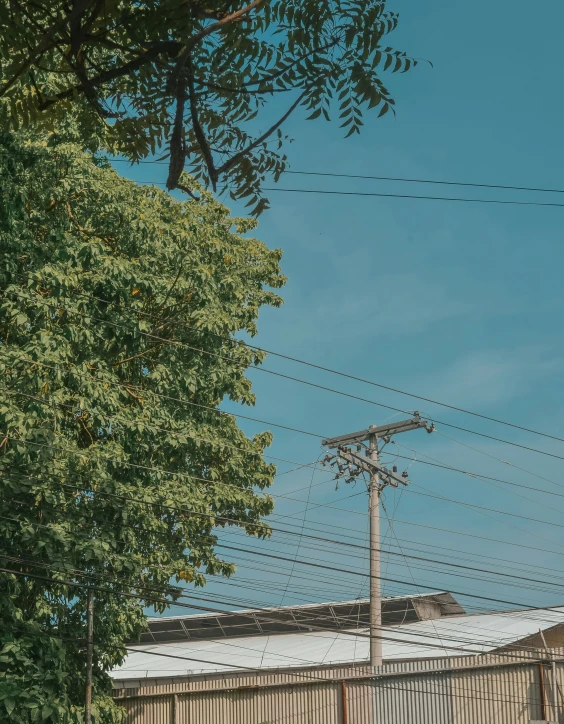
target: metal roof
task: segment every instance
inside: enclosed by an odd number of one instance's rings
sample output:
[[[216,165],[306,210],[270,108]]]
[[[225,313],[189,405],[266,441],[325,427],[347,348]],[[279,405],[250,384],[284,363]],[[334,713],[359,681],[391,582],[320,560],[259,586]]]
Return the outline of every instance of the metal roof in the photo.
[[[148,622],[149,630],[141,635],[141,643],[215,639],[247,636],[256,636],[317,630],[321,628],[330,631],[368,626],[369,617],[369,600],[361,600],[324,603],[261,609],[248,609],[232,612],[152,618]],[[463,609],[449,592],[436,592],[427,594],[386,598],[382,601],[383,626],[465,613]]]
[[[158,679],[206,673],[225,673],[250,669],[287,669],[342,664],[367,663],[369,644],[365,629],[356,629],[346,633],[342,631],[322,631],[286,634],[236,637],[229,640],[222,639],[139,645],[134,653],[130,653],[123,665],[112,672],[112,677],[117,680],[150,678]],[[564,625],[564,606],[548,610],[536,609],[484,614],[462,615],[390,626],[384,631],[383,654],[385,661],[468,655],[492,652],[544,630]]]

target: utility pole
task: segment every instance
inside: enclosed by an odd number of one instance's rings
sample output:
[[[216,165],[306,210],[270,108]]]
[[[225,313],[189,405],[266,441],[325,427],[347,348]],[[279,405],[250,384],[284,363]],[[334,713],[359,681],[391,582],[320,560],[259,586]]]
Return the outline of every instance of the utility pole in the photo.
[[[86,683],[85,712],[85,724],[91,724],[92,692],[92,678],[93,656],[93,629],[94,607],[94,597],[93,590],[89,588],[87,602],[87,660]]]
[[[370,556],[370,599],[369,603],[370,611],[370,661],[372,666],[380,666],[382,662],[382,640],[379,634],[382,626],[381,595],[381,564],[380,541],[380,485],[378,468],[374,467],[369,476],[369,534]],[[369,456],[374,466],[378,466],[378,440],[375,434],[371,434],[369,440]]]
[[[335,455],[327,455],[322,463],[338,467],[337,478],[343,477],[347,483],[354,481],[357,476],[365,472],[369,475],[368,491],[369,495],[370,553],[370,665],[374,667],[382,665],[382,641],[381,632],[382,626],[380,528],[380,499],[383,489],[389,485],[396,487],[408,484],[407,473],[398,476],[396,467],[391,471],[380,465],[378,443],[380,438],[387,444],[395,434],[421,428],[430,433],[434,431],[434,426],[422,420],[416,411],[411,419],[380,426],[372,426],[367,429],[324,440],[321,444],[337,451]],[[357,451],[353,452],[347,445],[356,445]],[[360,454],[363,447],[366,454]]]
[[[558,714],[558,683],[556,667],[556,661],[552,653],[549,649],[542,629],[539,628],[539,633],[543,643],[547,656],[551,663],[552,683],[552,709],[554,722],[558,722],[559,719]],[[544,679],[543,667],[541,663],[540,671],[541,677]],[[542,685],[543,696],[544,698],[544,685]]]

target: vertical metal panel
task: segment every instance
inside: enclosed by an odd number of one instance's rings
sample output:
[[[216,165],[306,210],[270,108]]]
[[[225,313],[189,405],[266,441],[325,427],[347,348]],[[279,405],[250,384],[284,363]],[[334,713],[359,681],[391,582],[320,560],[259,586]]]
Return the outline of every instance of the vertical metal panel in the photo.
[[[452,721],[452,702],[450,694],[450,673],[431,676],[406,677],[377,680],[374,686],[374,721],[380,724],[402,724],[406,722],[413,724],[441,724]]]
[[[375,686],[374,682],[368,681],[347,683],[348,693],[347,702],[348,700],[349,724],[371,724],[376,721],[374,713],[374,692]]]
[[[167,724],[172,724],[173,720],[173,703],[172,698],[164,697],[149,698],[139,699],[126,702],[126,712],[127,710],[126,724]]]
[[[557,720],[560,724],[564,724],[564,665],[557,666],[557,700],[558,716]]]

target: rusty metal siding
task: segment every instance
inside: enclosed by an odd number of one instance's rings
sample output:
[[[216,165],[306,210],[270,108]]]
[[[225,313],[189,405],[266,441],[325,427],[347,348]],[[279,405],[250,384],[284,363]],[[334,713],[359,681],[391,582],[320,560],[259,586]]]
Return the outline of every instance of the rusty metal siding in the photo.
[[[526,724],[541,717],[539,657],[546,659],[546,653],[537,651],[526,654],[516,654],[513,661],[507,654],[414,661],[394,662],[373,670],[366,666],[234,674],[206,675],[156,681],[121,682],[114,695],[127,709],[127,724],[295,724],[477,724]],[[552,717],[552,675],[550,665],[544,664],[547,719]],[[561,658],[558,665],[560,724],[564,724],[564,664]],[[343,714],[342,680],[346,682],[347,717]],[[564,651],[554,652],[562,658]]]
[[[308,687],[290,685],[269,690],[257,691],[248,690],[207,693],[202,691],[188,695],[178,695],[178,707],[176,724],[201,724],[213,722],[219,724],[277,724],[297,722],[311,724],[340,724],[342,717],[337,687],[330,683]],[[153,720],[140,718],[135,724],[147,724]]]

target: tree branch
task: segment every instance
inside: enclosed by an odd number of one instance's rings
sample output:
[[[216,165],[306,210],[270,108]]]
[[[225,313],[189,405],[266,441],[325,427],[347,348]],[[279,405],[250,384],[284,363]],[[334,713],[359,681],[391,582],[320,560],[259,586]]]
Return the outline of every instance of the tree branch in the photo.
[[[94,87],[90,81],[82,59],[82,53],[74,63],[67,57],[67,61],[80,81],[83,92],[86,98],[96,112],[102,119],[119,117],[120,115],[104,108],[97,95]]]
[[[193,49],[201,40],[230,23],[237,21],[268,0],[254,0],[244,7],[234,12],[207,26],[191,37],[185,45],[177,60],[176,66],[171,75],[170,83],[174,85],[181,70],[188,60]]]
[[[216,169],[209,144],[201,125],[198,114],[194,85],[193,70],[190,58],[187,66],[190,107],[191,117],[195,136],[204,157],[214,192],[216,190],[218,177],[219,173]]]
[[[163,52],[171,53],[171,43],[166,41],[161,44],[149,49],[143,54],[125,64],[118,68],[112,68],[88,80],[92,87],[97,87],[108,81],[121,77],[140,68],[147,63],[151,62]],[[78,86],[73,86],[55,95],[54,97],[46,99],[41,106],[41,110],[45,110],[59,101],[73,96],[76,91],[84,91],[82,84]],[[178,44],[173,44],[178,48]]]
[[[225,25],[234,22],[238,20],[269,0],[254,0],[244,7],[230,14],[225,16],[216,22],[204,28],[195,35],[190,38],[182,54],[179,59],[180,60],[185,53],[187,58],[193,48],[199,41],[220,29]]]
[[[190,189],[186,186],[182,184],[178,183],[176,186],[176,188],[184,192],[190,196],[193,200],[198,201],[200,200],[200,197],[196,196],[191,189]]]
[[[282,117],[262,135],[250,144],[247,147],[236,154],[219,168],[217,170],[218,175],[224,173],[234,166],[238,161],[267,139],[270,135],[280,127],[300,103],[307,94],[309,89],[305,89]]]
[[[163,342],[139,353],[127,358],[122,360],[117,363],[113,364],[113,367],[117,367],[122,365],[137,358],[146,356],[147,354],[156,350],[163,346],[165,342]]]
[[[169,171],[166,184],[168,190],[176,188],[181,174],[184,168],[185,158],[185,146],[183,138],[183,126],[186,97],[186,78],[181,78],[177,84],[176,93],[176,103],[175,118],[169,147],[170,151]]]
[[[157,316],[162,311],[165,306],[179,279],[183,269],[184,262],[186,257],[184,256],[181,260],[179,266],[178,271],[174,280],[171,286],[167,292],[165,298],[157,311]]]
[[[268,76],[266,76],[259,80],[248,83],[245,87],[255,86],[265,82],[270,82],[283,75],[295,65],[305,59],[317,53],[320,53],[330,49],[336,45],[341,41],[340,36],[325,44],[326,45],[319,46],[299,56],[293,61],[280,70]]]
[[[289,88],[277,88],[271,87],[264,89],[259,89],[249,90],[245,85],[237,88],[231,88],[208,82],[197,79],[193,79],[196,85],[212,90],[235,94],[237,93],[251,95],[257,95],[281,92],[287,92],[293,89]]]

